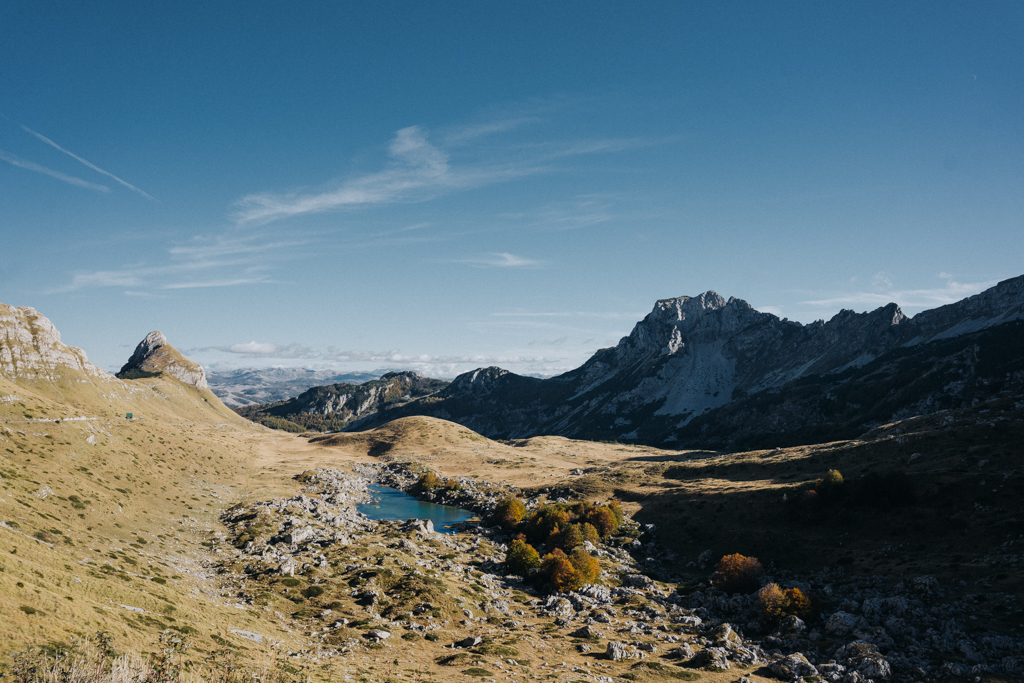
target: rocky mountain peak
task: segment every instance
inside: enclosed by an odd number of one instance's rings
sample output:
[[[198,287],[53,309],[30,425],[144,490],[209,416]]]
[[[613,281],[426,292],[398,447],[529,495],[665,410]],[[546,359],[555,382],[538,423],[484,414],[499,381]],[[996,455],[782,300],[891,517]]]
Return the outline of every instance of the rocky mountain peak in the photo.
[[[205,371],[202,366],[185,357],[167,342],[166,337],[159,331],[152,331],[139,343],[128,362],[122,367],[117,376],[123,379],[131,379],[154,374],[167,373],[184,383],[204,390],[208,387]]]
[[[62,343],[60,334],[50,320],[31,307],[16,307],[0,304],[0,373],[11,378],[36,379],[53,377],[55,371],[64,368],[81,371],[91,376],[110,378],[109,374],[90,363],[84,351],[78,348],[68,346]]]

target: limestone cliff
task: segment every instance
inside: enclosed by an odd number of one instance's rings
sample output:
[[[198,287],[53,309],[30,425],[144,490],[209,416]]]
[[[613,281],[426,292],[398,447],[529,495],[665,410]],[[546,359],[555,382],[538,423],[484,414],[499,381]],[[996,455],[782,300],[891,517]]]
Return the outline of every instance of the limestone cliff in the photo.
[[[128,379],[165,373],[187,384],[202,390],[207,388],[206,373],[202,366],[185,357],[168,343],[164,335],[158,331],[152,331],[139,343],[130,359],[117,374],[119,378]]]
[[[111,378],[109,374],[89,362],[83,350],[63,344],[59,333],[50,320],[31,307],[14,307],[0,303],[0,374],[12,379],[52,379],[55,373],[62,369],[72,369],[97,378]]]

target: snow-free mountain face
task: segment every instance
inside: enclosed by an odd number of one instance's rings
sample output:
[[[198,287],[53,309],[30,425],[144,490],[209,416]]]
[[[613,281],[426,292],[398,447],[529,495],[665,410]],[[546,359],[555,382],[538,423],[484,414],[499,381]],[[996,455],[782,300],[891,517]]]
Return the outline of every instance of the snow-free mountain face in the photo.
[[[432,395],[448,386],[448,382],[425,377],[415,372],[408,371],[387,373],[378,379],[356,384],[344,382],[330,385],[313,387],[294,398],[267,404],[242,407],[235,409],[239,414],[272,427],[291,429],[305,428],[326,431],[339,430],[353,421],[371,414],[385,414],[390,410],[416,399]]]
[[[211,390],[223,400],[226,405],[234,407],[271,403],[295,397],[312,387],[341,383],[358,384],[379,378],[382,373],[376,372],[363,372],[339,373],[334,370],[315,370],[303,368],[247,368],[227,371],[210,371],[207,377]]]
[[[1004,346],[1024,320],[1024,276],[1003,282],[979,295],[907,318],[894,303],[863,314],[844,309],[829,320],[805,325],[757,311],[740,298],[725,299],[711,290],[698,296],[662,300],[617,346],[599,351],[581,367],[547,381],[519,376],[498,368],[484,368],[461,375],[429,402],[416,401],[386,416],[422,414],[453,420],[496,439],[552,434],[581,438],[634,440],[650,443],[720,445],[764,437],[757,443],[791,439],[815,419],[819,433],[852,435],[902,411],[949,404],[952,390],[920,383],[921,377],[900,377],[898,372],[926,372],[935,377],[967,372],[975,385],[994,391],[996,385],[978,376],[978,369],[965,370],[964,346],[978,346],[978,357],[985,356],[989,347],[1006,358],[999,371],[1015,368],[1021,361],[1021,344]],[[856,385],[862,393],[837,406],[835,396]],[[378,425],[385,417],[372,415],[352,425],[357,429]],[[976,398],[973,391],[961,394],[960,401]],[[879,415],[876,405],[887,405],[888,415]],[[823,401],[831,406],[824,413],[816,404]]]
[[[123,379],[129,379],[166,373],[184,383],[202,390],[208,387],[205,371],[201,365],[185,357],[167,342],[166,338],[160,331],[152,331],[138,345],[129,361],[122,367],[117,376]]]

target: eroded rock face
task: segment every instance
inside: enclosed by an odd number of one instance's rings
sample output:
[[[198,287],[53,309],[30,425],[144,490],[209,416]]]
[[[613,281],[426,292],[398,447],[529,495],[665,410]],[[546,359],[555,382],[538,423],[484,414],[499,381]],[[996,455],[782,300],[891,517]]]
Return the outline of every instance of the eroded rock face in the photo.
[[[548,380],[521,376],[496,367],[482,368],[461,375],[429,401],[413,401],[391,412],[370,414],[349,427],[360,431],[406,415],[428,415],[457,422],[491,438],[525,438],[547,433],[582,439],[616,439],[668,446],[759,447],[805,436],[786,436],[814,428],[823,440],[849,438],[877,424],[876,403],[883,402],[889,415],[922,414],[963,407],[1005,388],[1021,388],[1017,372],[1024,359],[1014,345],[1024,327],[1024,278],[1005,281],[976,296],[907,318],[895,303],[865,313],[842,310],[829,320],[805,325],[757,310],[741,299],[723,297],[714,292],[663,300],[614,347],[599,350],[583,366]],[[875,397],[865,403],[849,401],[841,390],[847,382],[857,382],[864,394]],[[990,353],[1000,358],[999,370],[990,371],[976,359]],[[902,379],[911,368],[916,376],[929,375],[929,382],[909,383]]]
[[[59,333],[50,320],[31,307],[16,307],[0,304],[0,373],[11,378],[34,379],[52,379],[58,369],[67,368],[83,372],[89,376],[110,378],[109,374],[89,362],[83,350],[63,344]]]
[[[129,361],[122,367],[117,376],[121,378],[130,379],[148,374],[167,373],[182,382],[200,389],[207,389],[206,373],[202,366],[186,358],[167,342],[166,338],[160,331],[152,331],[140,342]]]

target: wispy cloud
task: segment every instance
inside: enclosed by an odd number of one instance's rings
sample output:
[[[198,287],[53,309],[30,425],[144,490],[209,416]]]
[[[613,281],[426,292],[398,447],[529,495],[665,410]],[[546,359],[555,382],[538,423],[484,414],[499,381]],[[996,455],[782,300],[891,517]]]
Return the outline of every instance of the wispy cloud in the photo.
[[[899,289],[893,288],[889,277],[883,273],[879,273],[873,279],[875,291],[863,291],[841,294],[825,298],[809,300],[800,302],[805,305],[825,307],[845,306],[858,307],[878,307],[893,302],[908,308],[929,308],[949,304],[978,293],[997,284],[998,280],[980,282],[962,283],[950,279],[941,287],[918,289]]]
[[[482,257],[476,258],[455,260],[454,262],[467,264],[479,268],[537,268],[544,264],[542,261],[528,259],[509,253],[501,252],[499,253],[492,253]]]
[[[496,312],[489,314],[494,317],[502,317],[517,318],[521,317],[530,318],[534,317],[545,318],[560,318],[564,319],[577,318],[594,318],[638,321],[645,316],[647,312],[616,312],[582,311],[511,311],[509,312]]]
[[[0,159],[14,166],[46,175],[78,187],[103,192],[109,192],[110,188],[106,186],[86,181],[80,178],[68,175],[24,159],[0,149]]]
[[[231,279],[180,282],[163,285],[163,289],[173,290],[182,289],[228,287],[244,285],[259,284],[269,284],[274,282],[267,278],[237,278]]]
[[[21,128],[41,141],[76,160],[91,169],[114,180],[123,186],[153,201],[157,201],[155,198],[142,190],[107,171],[95,165],[83,158],[64,148],[45,136],[22,124]]]
[[[416,192],[434,192],[468,182],[469,177],[457,177],[450,172],[447,155],[430,143],[424,131],[417,126],[400,129],[390,143],[389,152],[392,162],[389,168],[382,171],[345,181],[336,189],[326,192],[307,194],[298,193],[280,194],[263,193],[247,195],[237,202],[234,217],[239,224],[262,224],[297,215],[326,212],[352,206],[367,205],[411,199]]]
[[[510,130],[533,118],[522,117],[472,125],[441,135],[447,150],[430,141],[426,130],[418,125],[398,130],[388,146],[389,161],[383,170],[344,180],[333,189],[315,192],[259,193],[246,195],[236,202],[233,217],[238,225],[260,225],[291,217],[390,203],[424,201],[449,192],[491,184],[554,170],[553,162],[573,156],[614,152],[665,142],[646,139],[602,139],[517,145],[501,149],[489,149],[483,160],[453,162],[450,153],[481,137]]]
[[[184,353],[200,353],[213,351],[239,355],[251,358],[274,359],[314,359],[319,358],[323,355],[295,342],[285,345],[273,343],[252,341],[225,346],[217,346],[188,349]]]

